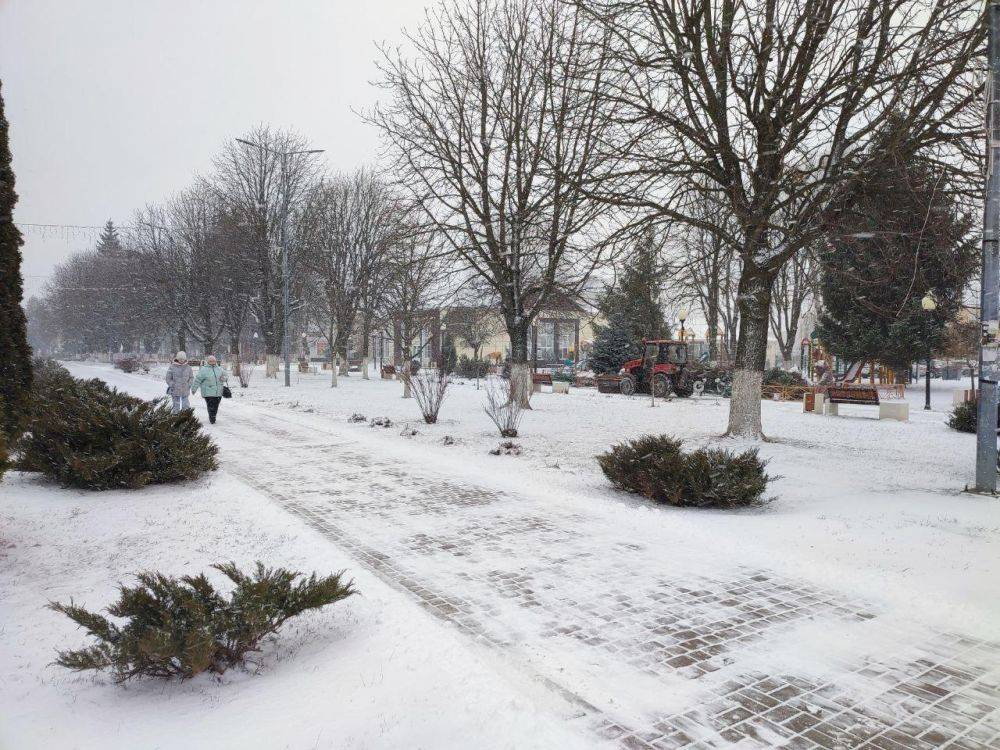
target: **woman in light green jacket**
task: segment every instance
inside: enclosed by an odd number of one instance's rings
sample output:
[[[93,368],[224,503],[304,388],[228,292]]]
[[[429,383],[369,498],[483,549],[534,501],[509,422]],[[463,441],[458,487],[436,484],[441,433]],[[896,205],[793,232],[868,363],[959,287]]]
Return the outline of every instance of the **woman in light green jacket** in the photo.
[[[218,410],[223,394],[224,387],[228,381],[228,376],[226,372],[218,363],[217,358],[213,355],[208,355],[205,364],[201,365],[192,385],[191,393],[195,394],[199,389],[206,402],[210,422],[215,424]]]

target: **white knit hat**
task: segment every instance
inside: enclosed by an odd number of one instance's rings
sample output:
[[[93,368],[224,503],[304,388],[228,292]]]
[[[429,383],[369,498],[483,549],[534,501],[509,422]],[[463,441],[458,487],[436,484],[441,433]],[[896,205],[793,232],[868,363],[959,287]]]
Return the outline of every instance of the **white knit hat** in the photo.
[[[186,352],[182,350],[183,351],[178,351],[175,357],[175,360],[181,363],[187,362],[187,357]]]

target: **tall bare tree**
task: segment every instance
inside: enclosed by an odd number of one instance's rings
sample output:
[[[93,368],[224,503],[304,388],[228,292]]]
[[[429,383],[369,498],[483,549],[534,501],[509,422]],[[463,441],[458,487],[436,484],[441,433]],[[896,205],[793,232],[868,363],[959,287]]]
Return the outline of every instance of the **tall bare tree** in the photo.
[[[277,371],[277,356],[282,348],[284,312],[281,252],[282,243],[296,234],[291,222],[300,211],[306,197],[318,178],[319,167],[313,154],[308,153],[308,143],[297,134],[259,125],[239,140],[227,143],[222,152],[214,161],[214,173],[206,180],[222,201],[225,208],[247,232],[247,261],[256,293],[249,301],[250,309],[259,327],[268,357],[268,374],[275,375]]]
[[[622,110],[620,135],[606,144],[631,160],[626,169],[592,177],[612,179],[608,185],[594,184],[592,194],[611,203],[717,232],[736,250],[740,267],[737,289],[740,317],[728,434],[762,438],[760,389],[765,361],[773,282],[784,266],[820,232],[820,218],[834,190],[851,178],[850,169],[876,134],[893,128],[892,139],[910,149],[940,148],[942,164],[953,170],[965,170],[982,120],[972,112],[977,97],[972,64],[985,39],[979,0],[577,0],[614,38],[615,54],[602,79],[614,88],[608,103]],[[663,201],[664,196],[707,194],[735,220],[733,232],[687,210],[696,200]],[[620,177],[631,176],[627,190],[621,190]]]
[[[387,263],[386,292],[386,307],[391,324],[396,366],[403,376],[404,398],[411,398],[411,384],[408,377],[413,359],[421,354],[430,343],[430,338],[422,335],[449,295],[450,265],[447,254],[443,252],[445,241],[435,232],[420,232],[414,229],[409,232],[402,232],[391,245]]]
[[[607,252],[595,231],[609,207],[586,199],[581,187],[584,175],[596,168],[600,152],[597,147],[616,108],[599,102],[609,34],[585,23],[581,12],[555,0],[443,0],[408,39],[412,59],[387,49],[381,64],[382,84],[392,96],[370,116],[389,142],[399,180],[465,268],[481,276],[497,296],[510,342],[514,391],[525,406],[530,396],[528,333],[533,321],[556,291],[576,296]]]
[[[341,351],[347,357],[346,349],[354,329],[366,290],[380,283],[376,276],[385,272],[387,250],[398,229],[399,211],[385,185],[369,170],[361,170],[349,175],[340,175],[317,185],[309,195],[301,218],[302,266],[312,276],[315,287],[314,311],[319,314],[320,328],[328,342],[333,373],[331,385],[336,387],[337,357]]]

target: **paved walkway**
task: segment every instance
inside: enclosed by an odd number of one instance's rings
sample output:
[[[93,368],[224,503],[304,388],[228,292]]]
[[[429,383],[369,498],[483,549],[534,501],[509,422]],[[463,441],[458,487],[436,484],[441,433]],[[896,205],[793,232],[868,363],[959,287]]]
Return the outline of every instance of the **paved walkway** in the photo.
[[[720,553],[654,530],[628,537],[589,510],[587,501],[575,506],[538,496],[517,496],[482,488],[364,449],[351,437],[365,425],[303,426],[295,420],[232,409],[217,427],[223,435],[223,466],[308,522],[389,583],[410,593],[427,610],[505,656],[518,667],[571,700],[579,709],[576,718],[609,744],[629,748],[719,747],[724,746],[812,748],[1000,748],[1000,644],[914,625],[904,627],[874,606],[769,571],[719,563]],[[516,459],[497,459],[499,466],[517,467]]]

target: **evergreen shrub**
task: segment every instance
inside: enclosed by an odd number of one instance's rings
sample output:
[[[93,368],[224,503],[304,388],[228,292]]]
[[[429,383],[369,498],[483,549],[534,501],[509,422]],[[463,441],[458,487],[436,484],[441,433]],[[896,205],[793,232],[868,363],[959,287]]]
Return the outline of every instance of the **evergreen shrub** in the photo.
[[[456,371],[462,378],[471,379],[482,378],[488,375],[490,364],[487,360],[477,359],[473,359],[464,354],[459,360]]]
[[[59,651],[56,664],[72,670],[110,670],[118,684],[137,677],[190,678],[202,672],[221,674],[231,667],[244,665],[249,653],[259,651],[262,638],[276,632],[286,620],[307,611],[340,601],[356,593],[352,581],[343,582],[344,572],[320,578],[314,573],[306,579],[299,573],[280,568],[270,570],[258,561],[254,573],[242,573],[233,563],[213,565],[236,586],[227,597],[218,591],[203,574],[174,578],[155,572],[139,573],[137,587],[120,586],[119,600],[105,610],[110,616],[126,620],[122,625],[73,604],[50,603],[50,609],[64,614],[86,630],[98,643],[78,650]]]
[[[217,448],[201,430],[201,424],[189,409],[175,415],[160,401],[147,401],[119,392],[99,380],[78,380],[56,363],[38,361],[35,365],[32,402],[26,433],[18,444],[19,460],[18,469],[42,473],[66,486],[95,490],[122,488],[136,489],[146,485],[192,479],[217,468]]]
[[[948,426],[957,431],[969,433],[976,433],[978,421],[977,406],[977,402],[964,402],[955,406],[949,417]]]
[[[763,381],[764,385],[785,386],[804,386],[808,384],[804,377],[798,371],[790,370],[785,370],[777,367],[766,370]]]
[[[615,487],[642,495],[656,502],[685,507],[708,507],[731,508],[762,504],[770,476],[765,473],[766,462],[760,459],[756,450],[749,450],[738,454],[724,449],[699,449],[689,453],[683,452],[681,441],[666,435],[649,435],[613,446],[608,452],[596,457],[604,473]]]

